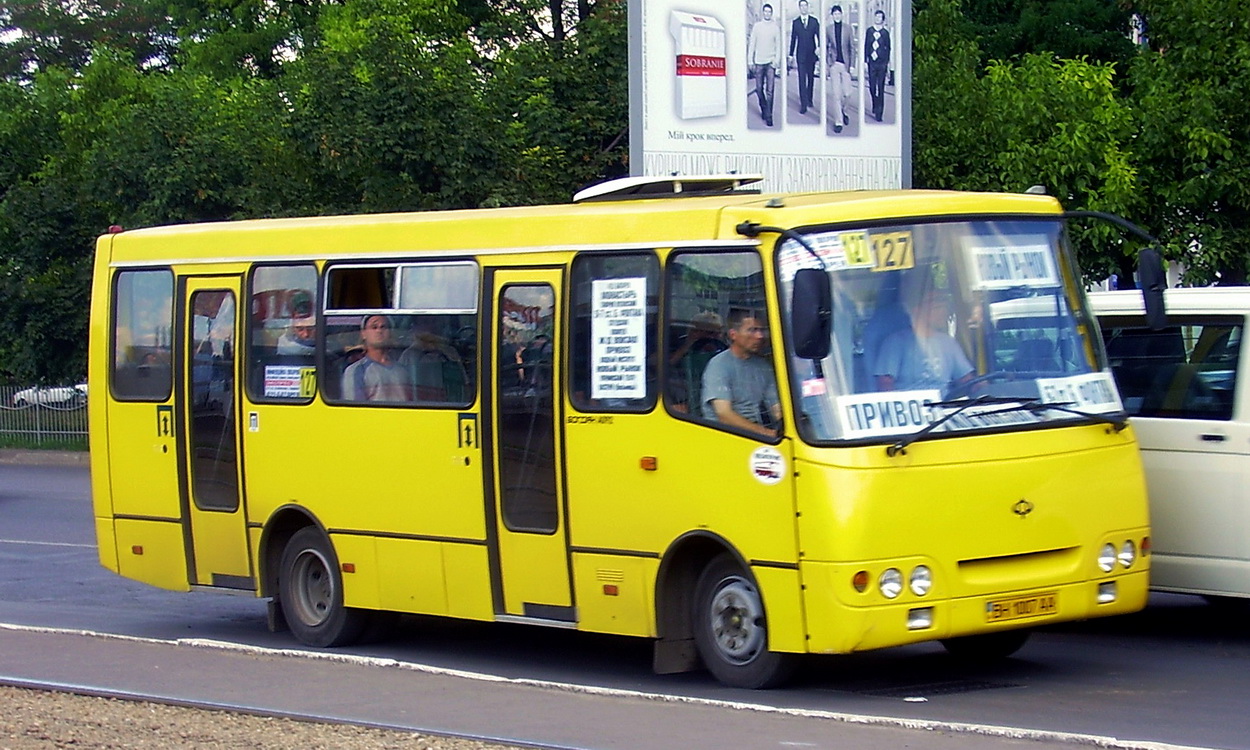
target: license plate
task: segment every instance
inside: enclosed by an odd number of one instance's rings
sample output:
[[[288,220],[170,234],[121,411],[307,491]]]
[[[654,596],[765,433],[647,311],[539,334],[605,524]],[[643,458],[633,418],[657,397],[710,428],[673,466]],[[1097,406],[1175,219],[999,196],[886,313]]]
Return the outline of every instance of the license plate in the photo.
[[[1035,594],[996,600],[991,600],[986,603],[986,617],[988,622],[996,622],[1026,618],[1051,616],[1057,613],[1057,592],[1044,592]]]

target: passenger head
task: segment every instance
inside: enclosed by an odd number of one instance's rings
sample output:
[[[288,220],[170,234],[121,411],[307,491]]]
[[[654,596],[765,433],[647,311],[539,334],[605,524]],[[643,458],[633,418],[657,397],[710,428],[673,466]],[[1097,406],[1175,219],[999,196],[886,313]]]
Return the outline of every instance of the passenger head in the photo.
[[[379,349],[388,347],[391,343],[391,323],[388,316],[379,314],[371,314],[364,317],[361,326],[362,339],[367,349]]]
[[[767,331],[766,326],[766,319],[751,310],[735,310],[730,314],[728,333],[730,346],[739,356],[746,355],[757,355],[762,350]]]

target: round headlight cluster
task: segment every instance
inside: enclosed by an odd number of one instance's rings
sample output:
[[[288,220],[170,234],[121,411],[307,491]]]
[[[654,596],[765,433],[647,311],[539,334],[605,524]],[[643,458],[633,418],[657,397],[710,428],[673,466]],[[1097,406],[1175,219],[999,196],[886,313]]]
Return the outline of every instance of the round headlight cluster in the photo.
[[[1131,539],[1123,542],[1118,548],[1110,542],[1104,544],[1100,550],[1097,562],[1099,569],[1105,573],[1113,572],[1117,563],[1124,569],[1131,568],[1139,558],[1139,549],[1137,544]],[[1149,554],[1149,537],[1143,539],[1140,551],[1142,556]]]
[[[930,570],[927,566],[919,565],[911,571],[909,582],[909,587],[915,596],[924,596],[932,589],[932,575]]]
[[[1100,551],[1097,562],[1099,569],[1105,572],[1111,572],[1114,568],[1117,557],[1117,552],[1115,546],[1110,543],[1105,543]]]
[[[902,574],[897,568],[887,568],[880,576],[878,582],[879,589],[882,595],[889,599],[897,598],[902,593],[903,585]]]
[[[891,566],[885,570],[878,576],[877,587],[882,596],[892,600],[897,598],[904,592],[904,576],[901,570]],[[918,565],[911,570],[906,580],[906,586],[916,596],[921,597],[927,595],[933,587],[933,577],[931,569],[925,565]],[[852,578],[852,584],[855,590],[862,593],[868,588],[867,584],[869,579],[867,571],[860,571]]]
[[[1137,558],[1137,550],[1133,540],[1126,540],[1121,546],[1118,556],[1118,560],[1123,567],[1127,569],[1133,565]]]

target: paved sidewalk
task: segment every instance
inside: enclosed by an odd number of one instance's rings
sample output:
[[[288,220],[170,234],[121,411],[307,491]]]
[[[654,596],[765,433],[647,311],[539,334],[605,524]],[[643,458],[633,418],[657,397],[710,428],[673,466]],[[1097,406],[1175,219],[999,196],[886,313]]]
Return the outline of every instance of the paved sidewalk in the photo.
[[[666,699],[621,691],[595,691],[547,683],[428,668],[409,663],[336,654],[235,647],[194,640],[169,642],[0,625],[0,682],[34,680],[187,701],[224,708],[243,707],[279,712],[294,711],[311,717],[441,733],[464,733],[502,742],[530,742],[552,747],[603,750],[690,750],[694,748],[787,748],[885,750],[920,748],[929,750],[1075,750],[1083,747],[1157,749],[1175,747],[1157,743],[1122,743],[1106,738],[807,711],[784,711],[753,705],[758,694],[733,690],[729,700]]]

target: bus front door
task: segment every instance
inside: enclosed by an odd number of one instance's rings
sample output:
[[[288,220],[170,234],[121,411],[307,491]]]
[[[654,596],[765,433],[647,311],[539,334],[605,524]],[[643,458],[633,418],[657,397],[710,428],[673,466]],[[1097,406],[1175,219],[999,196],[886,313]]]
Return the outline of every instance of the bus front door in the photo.
[[[254,590],[247,539],[246,515],[242,496],[239,425],[237,419],[239,396],[236,389],[239,318],[237,304],[241,281],[238,276],[189,277],[181,280],[179,297],[180,371],[177,381],[179,418],[184,428],[178,430],[181,459],[180,483],[190,583],[200,585]]]
[[[482,358],[492,368],[490,401],[493,494],[490,511],[494,519],[492,544],[492,581],[497,615],[573,623],[575,618],[571,589],[564,493],[559,371],[562,338],[560,308],[561,273],[560,269],[496,270],[489,285],[494,305],[492,342],[493,356]]]

